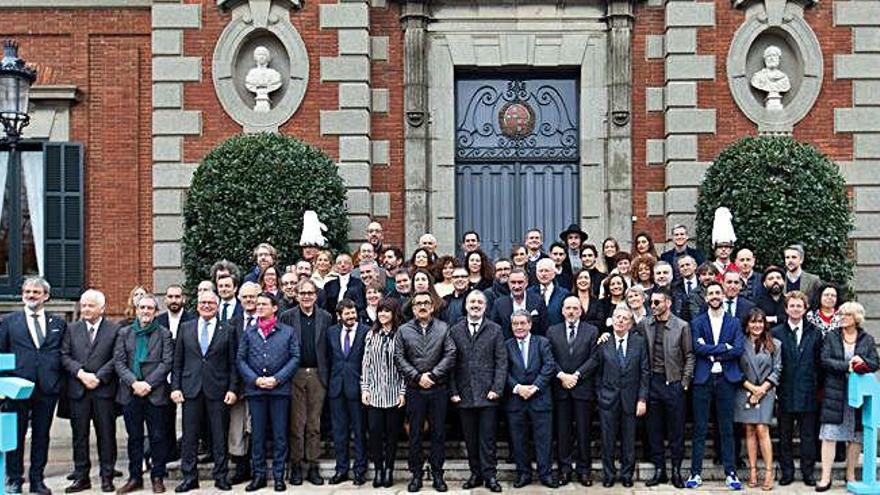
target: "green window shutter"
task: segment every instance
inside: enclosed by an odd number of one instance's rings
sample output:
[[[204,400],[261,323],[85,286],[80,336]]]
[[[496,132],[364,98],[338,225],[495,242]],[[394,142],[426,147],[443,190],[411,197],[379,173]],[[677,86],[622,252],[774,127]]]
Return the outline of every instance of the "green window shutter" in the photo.
[[[79,296],[83,286],[84,247],[83,236],[83,146],[78,143],[45,143],[44,148],[45,185],[45,274],[47,279],[52,286],[54,297],[75,298]]]

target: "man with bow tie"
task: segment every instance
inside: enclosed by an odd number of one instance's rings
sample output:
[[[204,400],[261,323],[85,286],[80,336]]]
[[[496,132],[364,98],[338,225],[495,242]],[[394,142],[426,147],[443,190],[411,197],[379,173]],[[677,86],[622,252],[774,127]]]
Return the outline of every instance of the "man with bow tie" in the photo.
[[[31,493],[52,494],[44,482],[44,470],[47,464],[51,423],[61,389],[62,380],[61,347],[66,328],[64,318],[47,313],[44,306],[50,295],[50,284],[42,277],[29,277],[22,283],[22,300],[24,308],[5,317],[0,324],[0,353],[14,354],[16,367],[10,375],[34,382],[33,394],[28,399],[7,401],[5,411],[17,413],[17,440],[16,449],[8,453],[6,459],[6,493],[21,493],[23,481],[25,438],[29,425],[31,429],[31,447],[29,479]]]

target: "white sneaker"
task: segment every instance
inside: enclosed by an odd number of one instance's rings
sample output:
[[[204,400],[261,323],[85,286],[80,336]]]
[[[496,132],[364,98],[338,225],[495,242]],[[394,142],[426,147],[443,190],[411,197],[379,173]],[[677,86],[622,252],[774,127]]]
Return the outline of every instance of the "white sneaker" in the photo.
[[[742,485],[735,473],[730,473],[726,478],[726,486],[732,490],[742,490]]]
[[[685,487],[689,489],[693,489],[697,488],[702,485],[702,480],[700,474],[692,474],[685,483]]]

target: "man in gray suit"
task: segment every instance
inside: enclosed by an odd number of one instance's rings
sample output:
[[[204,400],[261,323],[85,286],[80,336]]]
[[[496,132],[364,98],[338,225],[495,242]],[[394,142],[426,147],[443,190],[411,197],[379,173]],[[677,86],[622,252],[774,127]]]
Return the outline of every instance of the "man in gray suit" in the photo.
[[[816,275],[802,270],[802,266],[804,259],[804,247],[798,244],[793,244],[785,248],[784,252],[784,256],[786,271],[786,279],[785,294],[793,291],[798,290],[806,294],[809,300],[812,300],[813,293],[821,282],[820,278]]]
[[[116,492],[122,494],[137,491],[143,488],[143,474],[144,422],[147,425],[152,456],[151,480],[154,493],[163,493],[165,489],[163,480],[166,476],[165,457],[169,448],[164,425],[163,407],[168,403],[169,395],[167,378],[173,363],[173,349],[170,331],[154,321],[158,306],[158,300],[153,294],[146,294],[136,301],[137,316],[134,322],[120,330],[115,344],[114,367],[120,382],[116,399],[123,407],[126,430],[128,434],[129,481]]]

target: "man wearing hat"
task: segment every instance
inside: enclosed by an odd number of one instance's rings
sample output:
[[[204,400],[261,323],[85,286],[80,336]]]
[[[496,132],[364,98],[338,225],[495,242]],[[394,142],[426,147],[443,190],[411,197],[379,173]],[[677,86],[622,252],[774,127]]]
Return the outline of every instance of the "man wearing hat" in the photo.
[[[565,263],[568,263],[568,273],[574,273],[582,268],[582,264],[580,254],[583,243],[585,243],[589,237],[587,233],[583,231],[576,223],[571,223],[568,228],[559,234],[560,240],[566,245],[568,253]]]
[[[784,291],[785,287],[785,271],[779,266],[771,265],[764,270],[762,279],[764,290],[755,300],[756,305],[765,312],[768,323],[772,326],[780,324],[786,320]]]
[[[713,262],[717,271],[716,279],[721,282],[725,273],[732,270],[738,272],[739,270],[732,258],[733,248],[736,241],[737,240],[732,222],[732,214],[728,208],[722,206],[716,209],[714,219],[712,233],[712,240],[715,259]]]

